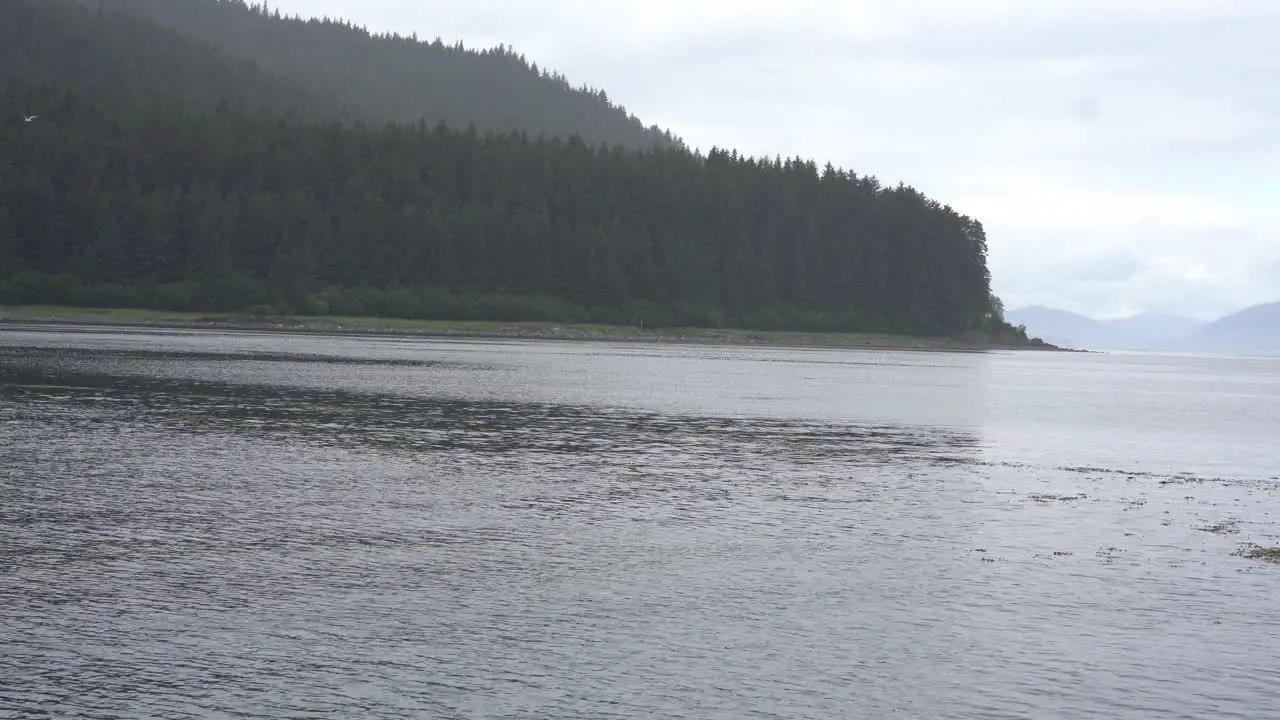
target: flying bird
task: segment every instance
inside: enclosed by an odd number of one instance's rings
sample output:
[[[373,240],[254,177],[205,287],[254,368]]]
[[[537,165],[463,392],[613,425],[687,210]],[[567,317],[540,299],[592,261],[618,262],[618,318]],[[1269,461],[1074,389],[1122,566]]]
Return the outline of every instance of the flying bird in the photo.
[[[30,123],[37,119],[39,117],[36,115],[29,115],[31,116],[24,115],[24,119],[26,123]]]

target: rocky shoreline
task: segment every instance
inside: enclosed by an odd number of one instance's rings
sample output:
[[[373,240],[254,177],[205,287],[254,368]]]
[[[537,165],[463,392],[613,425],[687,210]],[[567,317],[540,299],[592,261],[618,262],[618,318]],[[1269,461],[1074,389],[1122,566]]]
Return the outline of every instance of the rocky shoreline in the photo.
[[[546,324],[542,323],[439,323],[361,318],[210,316],[138,312],[57,310],[0,309],[0,323],[36,326],[109,326],[113,327],[286,332],[316,334],[484,339],[665,343],[961,352],[980,352],[1000,350],[1079,352],[1046,344],[1013,344],[994,342],[982,337],[944,338],[870,334],[785,332],[760,332],[744,330],[676,329],[647,330],[615,327]]]

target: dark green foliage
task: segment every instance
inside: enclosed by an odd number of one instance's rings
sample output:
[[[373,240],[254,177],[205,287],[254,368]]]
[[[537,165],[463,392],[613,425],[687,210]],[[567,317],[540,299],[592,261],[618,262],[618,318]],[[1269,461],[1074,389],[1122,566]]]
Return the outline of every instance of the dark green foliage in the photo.
[[[634,150],[590,146],[581,140],[460,131],[425,121],[374,128],[300,114],[286,117],[265,100],[241,93],[233,103],[216,94],[243,68],[193,43],[184,49],[159,31],[128,36],[137,53],[151,52],[150,36],[179,62],[184,52],[198,58],[212,88],[207,98],[166,79],[120,81],[121,92],[105,93],[70,78],[93,59],[63,48],[82,25],[99,20],[91,10],[0,1],[0,28],[17,18],[27,23],[25,40],[10,32],[16,45],[47,47],[48,68],[36,78],[0,69],[0,303],[48,303],[186,310],[242,310],[468,320],[523,320],[937,334],[998,330],[1004,324],[993,318],[983,226],[905,186],[885,189],[874,179],[800,160],[751,159],[718,149],[701,156],[673,146]],[[97,29],[104,47],[134,26],[108,14]],[[98,57],[104,85],[134,61],[107,54]],[[21,121],[27,111],[42,116],[34,123]]]
[[[677,139],[655,127],[647,127],[623,108],[613,104],[602,90],[571,86],[564,77],[541,70],[507,47],[479,50],[403,36],[374,34],[341,20],[306,20],[284,17],[264,3],[249,4],[241,0],[59,0],[145,18],[216,47],[230,56],[247,60],[310,94],[371,122],[445,122],[462,129],[472,122],[481,133],[523,131],[535,136],[581,136],[587,143],[647,148],[657,144],[680,144]]]
[[[123,96],[146,95],[200,110],[210,110],[223,103],[319,118],[341,117],[342,106],[298,87],[286,85],[252,63],[158,27],[155,23],[126,14],[78,8],[71,0],[0,0],[0,72],[10,79],[20,79],[27,87],[50,86],[67,91]],[[56,104],[37,109],[41,114],[58,109]],[[177,5],[193,5],[189,0],[176,0]]]

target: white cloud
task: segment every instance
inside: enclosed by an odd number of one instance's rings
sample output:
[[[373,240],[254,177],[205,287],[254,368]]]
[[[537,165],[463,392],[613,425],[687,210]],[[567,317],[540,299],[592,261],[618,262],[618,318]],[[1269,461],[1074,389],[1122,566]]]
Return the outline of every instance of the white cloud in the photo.
[[[946,183],[947,195],[953,198],[956,206],[980,218],[992,218],[984,224],[1006,232],[1041,233],[1044,239],[1055,245],[1059,234],[1070,233],[1075,247],[1089,247],[1093,234],[1135,233],[1135,238],[1156,236],[1163,232],[1175,233],[1185,229],[1194,230],[1249,227],[1263,224],[1267,220],[1265,211],[1207,193],[1198,194],[1191,191],[1156,191],[1111,187],[1101,183],[1064,179],[1016,168],[957,176]],[[1031,250],[1042,246],[1029,236],[1026,246]],[[1108,245],[1115,239],[1106,238]]]
[[[461,3],[399,0],[274,0],[286,12],[347,16],[376,29],[464,39],[471,47],[505,43],[578,82],[599,86],[646,121],[669,127],[698,147],[732,146],[750,154],[804,155],[880,176],[886,183],[907,182],[984,222],[989,234],[994,285],[1011,307],[1033,302],[1098,313],[1152,310],[1211,315],[1280,296],[1280,84],[1280,4],[1270,0],[1128,0],[1120,4],[1096,0],[945,0],[777,1],[753,0],[469,0]]]

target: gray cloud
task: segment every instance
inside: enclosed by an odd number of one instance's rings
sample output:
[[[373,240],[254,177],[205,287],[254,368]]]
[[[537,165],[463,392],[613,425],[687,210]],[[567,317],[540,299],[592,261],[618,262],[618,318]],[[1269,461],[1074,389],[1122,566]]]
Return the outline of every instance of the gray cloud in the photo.
[[[990,237],[993,283],[1010,307],[1034,302],[1101,314],[1154,310],[1209,315],[1280,297],[1274,269],[1280,258],[1280,92],[1280,4],[1269,0],[1130,0],[1119,5],[1096,0],[970,0],[829,2],[622,0],[470,0],[464,3],[399,0],[274,0],[286,12],[346,16],[377,29],[464,40],[471,46],[511,44],[541,64],[605,90],[645,120],[669,127],[698,147],[731,146],[754,155],[803,155],[879,176],[887,183],[906,182],[984,221]]]

